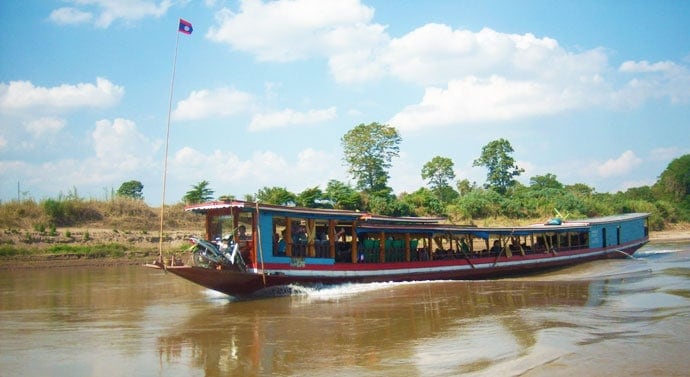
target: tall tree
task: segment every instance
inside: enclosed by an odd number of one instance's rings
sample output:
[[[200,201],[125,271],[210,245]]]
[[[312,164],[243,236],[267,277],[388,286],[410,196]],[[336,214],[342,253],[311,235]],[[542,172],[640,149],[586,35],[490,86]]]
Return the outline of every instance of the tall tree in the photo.
[[[133,180],[122,183],[116,194],[122,197],[127,197],[135,199],[143,199],[143,185],[140,181]]]
[[[361,124],[349,131],[340,139],[344,152],[344,161],[349,165],[348,172],[355,178],[357,188],[373,195],[382,194],[386,195],[391,191],[387,185],[392,158],[398,156],[399,146],[402,139],[395,128],[374,122],[369,124]]]
[[[481,156],[473,161],[473,166],[482,166],[488,169],[486,186],[495,189],[498,193],[505,194],[508,188],[516,184],[514,178],[524,172],[524,169],[518,167],[511,155],[514,151],[508,140],[502,138],[497,140],[492,141],[483,147]]]
[[[427,181],[430,187],[435,190],[441,189],[445,187],[449,187],[449,182],[456,178],[453,170],[454,164],[450,158],[435,156],[432,160],[426,163],[423,167],[421,173],[423,179]]]
[[[186,193],[183,198],[183,201],[188,204],[193,204],[202,203],[211,200],[213,196],[214,191],[209,188],[209,181],[204,180],[195,185],[193,185],[191,190]]]
[[[690,154],[686,154],[671,161],[665,170],[661,174],[655,186],[655,190],[660,193],[661,198],[677,203],[684,203],[690,207]]]

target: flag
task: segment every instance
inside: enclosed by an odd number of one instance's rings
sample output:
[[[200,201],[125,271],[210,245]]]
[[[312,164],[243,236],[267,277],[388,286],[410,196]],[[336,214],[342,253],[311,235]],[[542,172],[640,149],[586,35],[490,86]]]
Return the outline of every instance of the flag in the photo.
[[[179,23],[179,27],[178,31],[185,34],[189,35],[193,33],[193,28],[191,23],[185,20],[180,18]]]

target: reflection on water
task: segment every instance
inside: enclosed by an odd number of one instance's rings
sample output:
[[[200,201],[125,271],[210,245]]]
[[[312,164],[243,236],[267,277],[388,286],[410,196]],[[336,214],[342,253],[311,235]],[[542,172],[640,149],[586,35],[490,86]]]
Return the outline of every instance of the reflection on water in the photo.
[[[0,355],[1,375],[75,375],[108,376],[128,375],[201,376],[250,375],[409,376],[504,375],[542,376],[602,374],[602,365],[606,365],[606,375],[685,375],[690,363],[685,355],[690,327],[690,244],[668,253],[669,246],[649,245],[638,254],[638,260],[602,261],[528,278],[493,281],[402,283],[348,285],[317,290],[295,289],[291,296],[239,301],[200,288],[181,279],[141,268],[31,270],[1,273],[0,278]]]

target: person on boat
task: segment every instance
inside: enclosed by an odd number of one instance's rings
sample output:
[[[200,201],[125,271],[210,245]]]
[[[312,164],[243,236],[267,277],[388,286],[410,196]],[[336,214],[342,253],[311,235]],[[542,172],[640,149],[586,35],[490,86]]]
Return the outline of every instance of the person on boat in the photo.
[[[287,243],[285,238],[286,234],[286,230],[282,230],[280,239],[279,240],[277,244],[277,254],[283,256],[286,254]]]
[[[500,240],[495,240],[491,249],[490,250],[491,253],[493,254],[497,254],[501,252],[501,249]]]
[[[246,228],[244,225],[240,225],[238,228],[238,239],[241,240],[250,240],[251,238],[250,236],[246,234]]]
[[[470,252],[468,244],[466,243],[466,239],[463,237],[460,242],[460,249],[463,254],[466,254]]]
[[[295,243],[301,242],[302,243],[306,243],[307,241],[307,237],[306,226],[301,224],[298,228],[296,233],[293,235],[293,239]]]

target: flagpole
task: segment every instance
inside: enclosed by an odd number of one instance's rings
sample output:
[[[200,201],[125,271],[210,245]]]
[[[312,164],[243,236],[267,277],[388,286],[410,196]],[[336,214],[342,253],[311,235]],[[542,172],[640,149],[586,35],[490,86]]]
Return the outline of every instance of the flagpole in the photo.
[[[163,232],[164,220],[165,200],[166,192],[167,172],[169,141],[170,128],[173,97],[176,67],[176,62],[179,44],[180,33],[178,29],[177,33],[176,42],[173,64],[172,76],[170,88],[169,104],[167,120],[166,135],[164,158],[164,164],[162,186],[162,195],[160,215],[159,247],[159,255],[160,261],[165,270],[165,262],[163,258]]]

